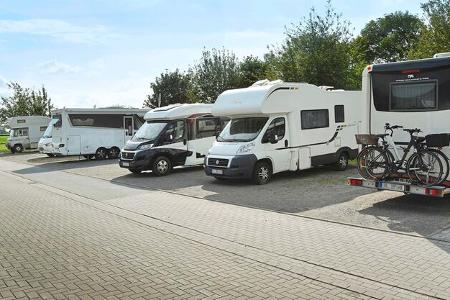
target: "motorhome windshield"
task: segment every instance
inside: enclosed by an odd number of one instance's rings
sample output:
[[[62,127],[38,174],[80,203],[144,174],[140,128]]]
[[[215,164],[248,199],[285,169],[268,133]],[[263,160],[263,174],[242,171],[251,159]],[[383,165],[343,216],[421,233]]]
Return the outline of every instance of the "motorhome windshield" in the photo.
[[[246,118],[232,119],[227,125],[218,137],[216,141],[223,142],[246,142],[254,140],[259,134],[266,123],[268,119],[267,117],[252,117],[250,118]]]
[[[135,134],[132,139],[134,141],[141,141],[143,140],[148,141],[152,141],[156,139],[164,128],[165,128],[168,122],[162,121],[157,121],[153,122],[151,121],[143,124]]]
[[[60,120],[56,119],[52,119],[49,124],[44,133],[42,137],[45,138],[52,138],[52,133],[54,125]]]

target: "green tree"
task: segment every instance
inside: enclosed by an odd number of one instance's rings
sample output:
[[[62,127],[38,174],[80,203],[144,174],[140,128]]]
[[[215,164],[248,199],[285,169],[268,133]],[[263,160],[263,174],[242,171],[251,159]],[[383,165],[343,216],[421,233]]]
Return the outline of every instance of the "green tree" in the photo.
[[[190,69],[191,77],[191,88],[189,95],[192,102],[203,102],[212,103],[215,101],[219,94],[228,89],[239,87],[239,63],[236,56],[233,52],[223,49],[219,49],[203,50],[200,60]]]
[[[251,55],[245,57],[239,64],[239,78],[238,83],[239,87],[249,87],[254,83],[259,80],[266,79],[273,79],[274,76],[270,74],[268,66],[266,62],[262,60],[257,57]]]
[[[384,62],[388,62],[406,60],[410,49],[416,47],[422,30],[424,25],[420,18],[407,12],[396,12],[384,16],[375,20],[370,21],[362,30],[359,36],[353,41],[353,45],[356,51],[360,53],[362,57],[367,64]]]
[[[318,85],[327,85],[339,88],[347,88],[349,85],[348,79],[350,59],[349,48],[349,44],[351,36],[348,21],[343,20],[342,15],[337,13],[331,5],[331,1],[327,1],[325,13],[323,16],[318,14],[314,8],[310,11],[309,16],[297,25],[293,25],[287,29],[285,42],[278,48],[271,48],[269,53],[265,57],[268,62],[274,66],[276,75],[278,73],[283,80],[287,81],[306,82]]]
[[[36,91],[22,87],[18,82],[11,82],[6,85],[11,91],[11,95],[1,97],[0,116],[0,123],[4,123],[7,118],[15,116],[40,115],[50,116],[53,106],[46,90],[43,86],[41,90]]]
[[[155,82],[150,83],[150,87],[152,91],[152,94],[147,96],[146,100],[144,102],[144,106],[149,107],[153,107],[158,106],[159,102],[161,106],[165,106],[170,104],[181,103],[185,103],[189,102],[188,93],[189,88],[190,84],[190,79],[189,75],[179,71],[177,68],[174,72],[170,72],[167,70],[158,77],[156,77]]]
[[[424,12],[426,26],[422,33],[417,47],[411,49],[409,56],[411,58],[428,58],[433,56],[434,54],[442,52],[450,52],[450,0],[429,0],[429,1],[421,5]]]

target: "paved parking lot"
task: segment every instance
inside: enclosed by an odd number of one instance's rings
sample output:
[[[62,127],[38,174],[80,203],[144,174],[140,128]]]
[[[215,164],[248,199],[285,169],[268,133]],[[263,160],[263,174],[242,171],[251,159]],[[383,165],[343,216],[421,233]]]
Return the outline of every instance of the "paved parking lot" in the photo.
[[[205,176],[201,169],[179,169],[170,177],[158,178],[149,174],[131,175],[111,161],[78,161],[71,159],[48,159],[36,154],[0,157],[0,185],[3,191],[0,201],[1,249],[0,293],[4,297],[18,298],[25,296],[56,298],[99,296],[104,297],[207,298],[302,298],[389,298],[393,299],[438,298],[450,299],[450,199],[434,199],[406,196],[395,193],[379,192],[344,186],[345,177],[355,174],[355,169],[344,172],[337,172],[324,168],[304,172],[281,174],[271,184],[260,187],[241,182],[220,182]]]

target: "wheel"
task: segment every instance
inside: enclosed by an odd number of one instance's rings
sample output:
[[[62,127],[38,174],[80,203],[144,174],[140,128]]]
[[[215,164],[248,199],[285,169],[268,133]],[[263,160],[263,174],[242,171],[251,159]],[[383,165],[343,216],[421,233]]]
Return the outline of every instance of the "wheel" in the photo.
[[[366,154],[365,162],[366,164],[365,168],[368,178],[371,179],[377,180],[385,178],[389,173],[389,162],[390,160],[387,154],[379,148],[375,147],[371,147]]]
[[[445,180],[444,176],[445,174],[443,164],[440,159],[438,155],[431,151],[424,150],[417,153],[413,154],[410,158],[407,163],[407,173],[411,180],[416,180],[425,185],[439,185]]]
[[[445,181],[446,181],[449,176],[450,170],[449,159],[446,154],[445,154],[441,151],[437,149],[426,149],[436,154],[442,162],[444,170],[443,180],[441,183]]]
[[[89,155],[83,155],[84,158],[88,160],[92,160],[90,159],[94,158],[95,155],[91,155],[93,154]]]
[[[129,169],[130,172],[136,174],[140,174],[142,171],[141,170],[133,169]]]
[[[335,164],[335,170],[339,171],[343,171],[347,169],[348,165],[348,158],[349,158],[347,153],[345,152],[341,152],[336,163]]]
[[[102,147],[98,148],[95,154],[96,161],[97,160],[103,160],[107,158],[108,154],[108,152],[106,148],[105,148]]]
[[[263,162],[258,162],[255,166],[253,175],[253,179],[254,183],[258,185],[262,185],[267,184],[270,180],[272,176],[272,171],[270,166],[267,162],[261,161]]]
[[[49,153],[45,154],[49,157],[53,157],[56,155]]]
[[[154,160],[152,170],[156,176],[164,176],[170,173],[172,166],[170,159],[164,156],[163,156],[156,158],[155,161]]]
[[[19,153],[23,152],[24,148],[21,144],[16,144],[16,146],[15,144],[13,148],[14,150],[13,154],[14,153],[16,152]]]
[[[108,158],[113,159],[117,159],[119,157],[120,153],[120,149],[117,147],[112,147],[109,151],[109,153]]]
[[[358,153],[357,160],[357,168],[360,175],[364,178],[369,178],[369,176],[367,173],[367,154],[372,147],[365,147]]]

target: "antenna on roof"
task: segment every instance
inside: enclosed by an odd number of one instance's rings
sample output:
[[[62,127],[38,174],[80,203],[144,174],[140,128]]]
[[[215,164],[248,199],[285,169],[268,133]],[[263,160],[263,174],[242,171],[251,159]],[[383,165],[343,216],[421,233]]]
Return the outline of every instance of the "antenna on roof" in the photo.
[[[161,107],[161,94],[158,94],[158,107]]]

